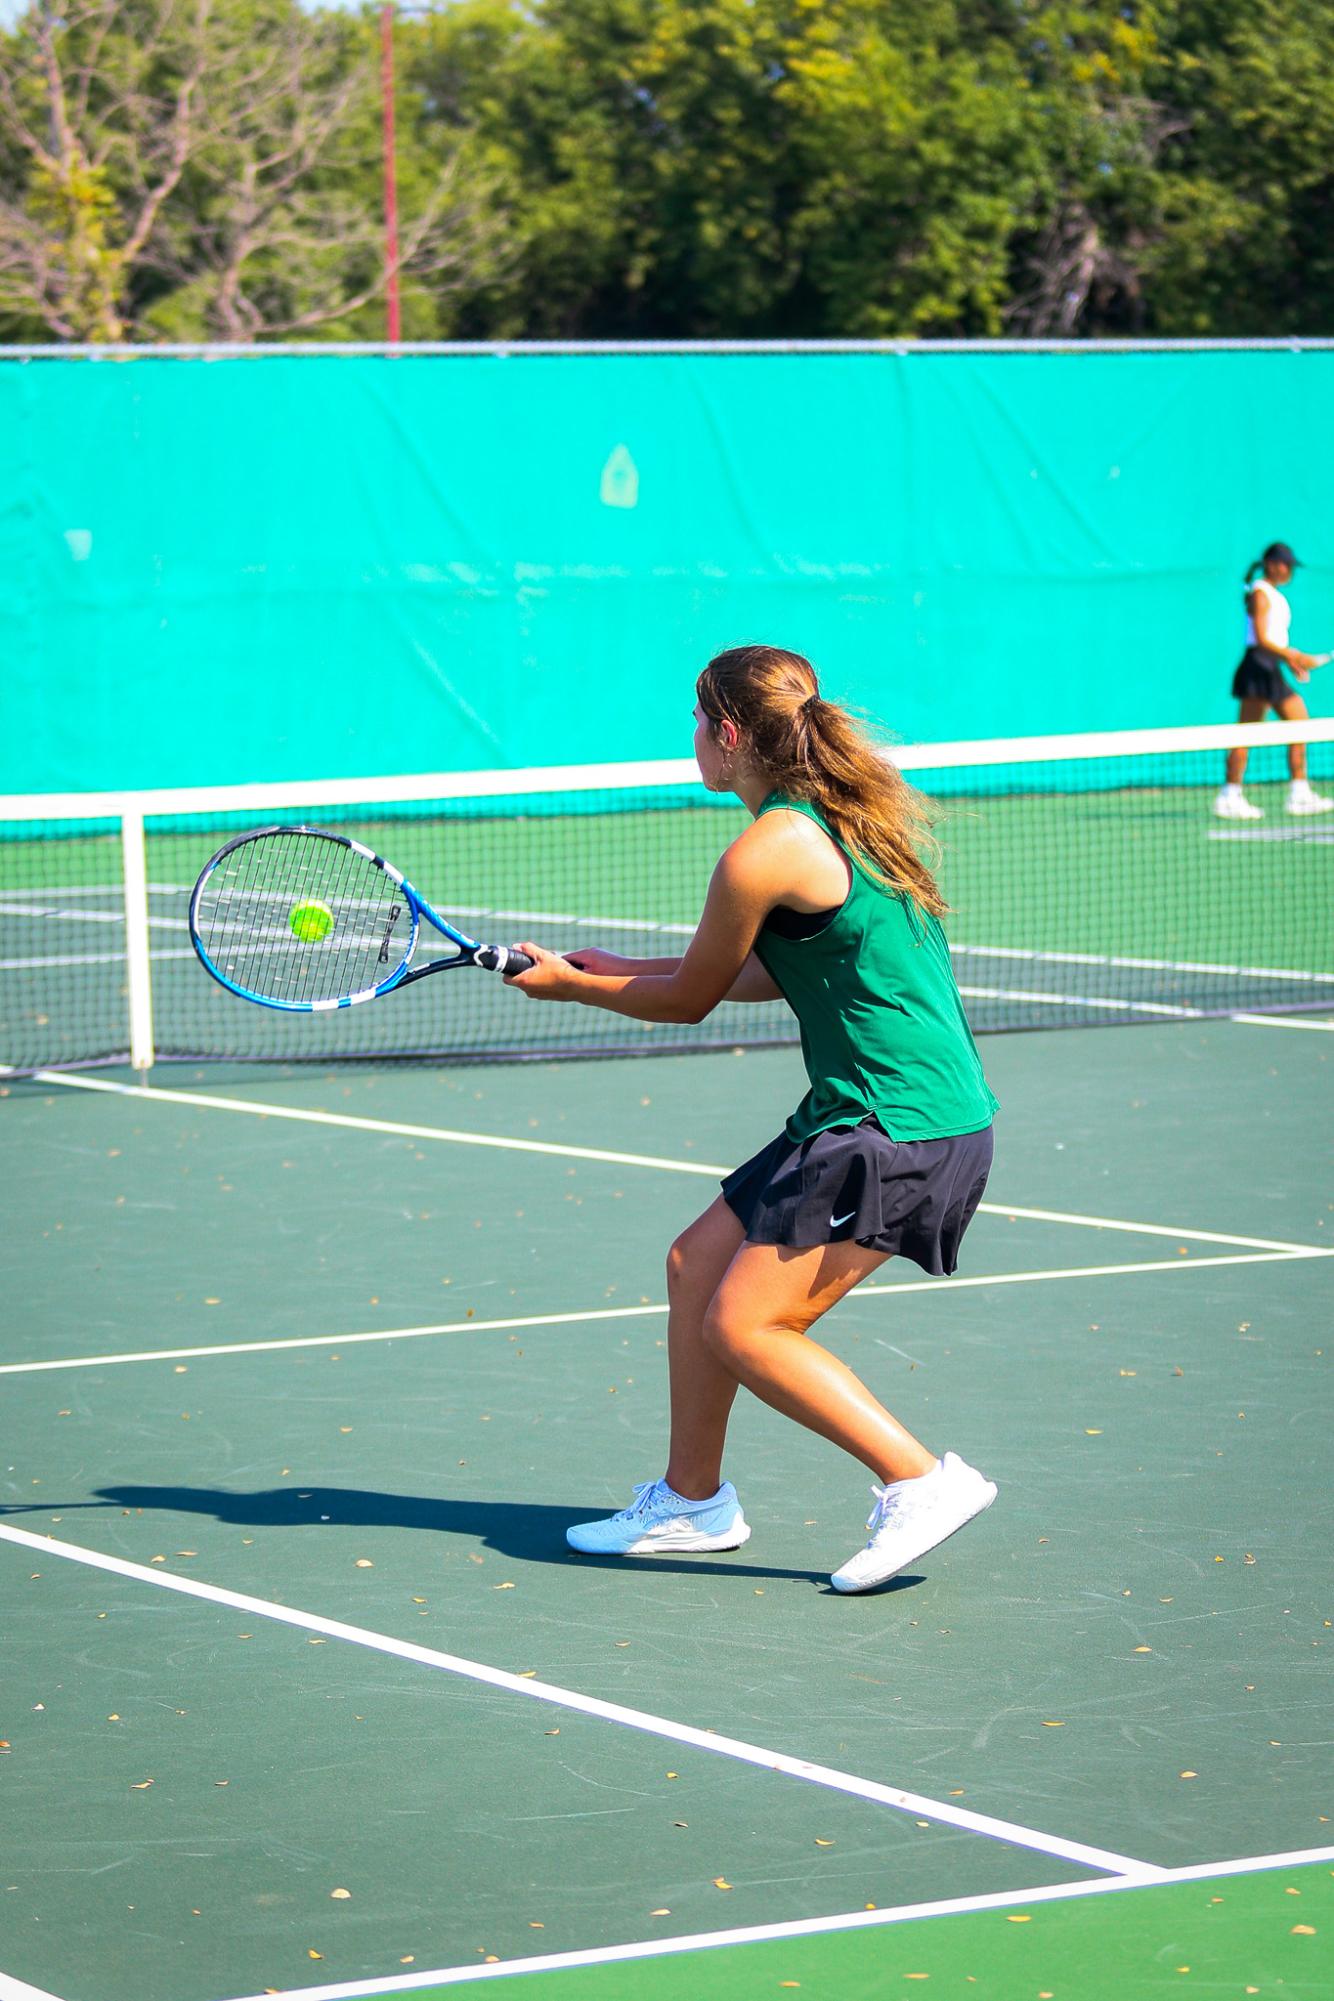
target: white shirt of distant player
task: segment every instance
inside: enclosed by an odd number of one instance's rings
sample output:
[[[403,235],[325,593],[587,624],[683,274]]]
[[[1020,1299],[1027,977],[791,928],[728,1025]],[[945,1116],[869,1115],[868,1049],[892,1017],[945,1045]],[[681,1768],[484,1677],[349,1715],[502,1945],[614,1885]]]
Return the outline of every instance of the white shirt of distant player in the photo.
[[[1267,611],[1266,626],[1271,646],[1284,647],[1288,645],[1291,620],[1291,607],[1283,593],[1263,576],[1253,581],[1249,587],[1248,598],[1251,593],[1260,598]],[[1255,624],[1248,605],[1246,624],[1246,641],[1249,648],[1258,645]]]

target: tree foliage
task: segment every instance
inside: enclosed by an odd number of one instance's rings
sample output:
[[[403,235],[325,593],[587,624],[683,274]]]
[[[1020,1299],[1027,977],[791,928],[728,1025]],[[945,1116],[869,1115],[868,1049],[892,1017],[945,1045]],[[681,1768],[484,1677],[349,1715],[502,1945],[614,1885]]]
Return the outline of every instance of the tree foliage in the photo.
[[[591,338],[1314,334],[1334,322],[1334,0],[795,0],[458,0],[401,18],[396,31],[406,332],[419,336]],[[295,0],[37,0],[0,45],[0,327],[15,337],[163,339],[374,335],[381,325],[381,201],[374,15],[302,10]]]

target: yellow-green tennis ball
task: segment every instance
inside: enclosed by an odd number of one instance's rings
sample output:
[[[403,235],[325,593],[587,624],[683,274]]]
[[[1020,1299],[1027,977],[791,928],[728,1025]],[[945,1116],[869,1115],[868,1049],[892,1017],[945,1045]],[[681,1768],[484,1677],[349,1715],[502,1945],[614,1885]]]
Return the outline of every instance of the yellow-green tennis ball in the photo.
[[[295,905],[289,915],[289,926],[295,937],[302,943],[320,942],[329,936],[334,926],[333,914],[324,903],[312,900]]]

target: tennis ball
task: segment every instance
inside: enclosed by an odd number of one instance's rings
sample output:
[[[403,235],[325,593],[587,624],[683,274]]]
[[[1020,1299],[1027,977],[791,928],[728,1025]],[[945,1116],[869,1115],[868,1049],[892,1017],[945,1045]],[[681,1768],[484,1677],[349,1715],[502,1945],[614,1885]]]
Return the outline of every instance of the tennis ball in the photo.
[[[290,911],[289,926],[294,935],[300,942],[307,943],[319,942],[328,937],[334,926],[333,914],[324,903],[310,900],[298,904]]]

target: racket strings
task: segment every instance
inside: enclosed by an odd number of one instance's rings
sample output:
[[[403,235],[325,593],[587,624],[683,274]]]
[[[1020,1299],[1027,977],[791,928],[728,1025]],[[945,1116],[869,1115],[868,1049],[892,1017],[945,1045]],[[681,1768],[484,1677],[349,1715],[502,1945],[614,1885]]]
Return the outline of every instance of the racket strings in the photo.
[[[226,852],[199,889],[194,917],[199,939],[213,965],[229,983],[263,999],[310,1006],[364,994],[386,981],[409,954],[415,933],[410,909],[400,886],[372,859],[334,837],[316,832],[287,830],[250,837]],[[323,911],[332,921],[322,935],[314,935],[323,926]]]

